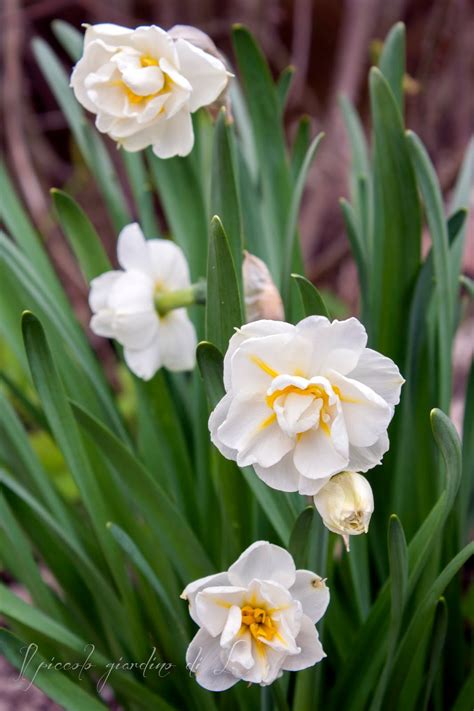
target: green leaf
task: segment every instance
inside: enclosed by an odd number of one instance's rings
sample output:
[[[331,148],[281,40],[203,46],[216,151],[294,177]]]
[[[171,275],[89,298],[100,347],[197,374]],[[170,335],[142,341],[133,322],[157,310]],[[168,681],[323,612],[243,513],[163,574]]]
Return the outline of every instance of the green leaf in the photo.
[[[73,61],[77,62],[83,54],[83,34],[70,24],[62,20],[53,20],[52,25],[51,26],[54,34],[60,43],[67,52]]]
[[[90,220],[81,208],[69,194],[57,189],[52,189],[51,193],[54,207],[60,224],[74,253],[87,283],[104,272],[109,271],[112,267],[98,235]]]
[[[398,708],[396,704],[402,689],[407,692],[404,688],[404,682],[412,660],[417,650],[423,631],[426,627],[438,600],[452,579],[468,559],[474,555],[474,541],[463,548],[444,569],[431,586],[425,598],[417,608],[406,631],[399,647],[394,669],[386,695],[386,707],[387,711]],[[415,681],[419,684],[419,678]]]
[[[437,297],[436,301],[438,337],[439,367],[439,406],[444,409],[448,409],[451,397],[451,354],[453,331],[453,288],[451,284],[449,265],[449,247],[447,227],[444,214],[441,191],[435,172],[425,148],[417,136],[412,132],[407,132],[407,141],[424,201],[426,216],[432,240],[435,283]]]
[[[283,115],[287,102],[288,98],[291,88],[295,72],[295,67],[289,64],[281,73],[278,79],[277,86],[277,92],[280,108]]]
[[[370,176],[371,172],[368,151],[367,143],[362,123],[356,110],[350,101],[346,96],[341,96],[339,100],[342,113],[351,149],[351,157],[350,190],[353,203],[356,204],[357,198],[357,180],[361,175]]]
[[[425,685],[424,699],[422,707],[423,711],[428,711],[430,699],[434,682],[439,666],[443,649],[445,643],[448,621],[448,612],[445,598],[441,597],[436,606],[432,637],[430,645],[430,656],[428,668],[428,673]]]
[[[20,672],[30,680],[52,700],[68,711],[105,711],[107,707],[94,697],[72,681],[54,667],[50,669],[46,668],[48,661],[42,657],[37,651],[34,656],[34,664],[25,664],[25,651],[29,645],[5,629],[0,629],[0,650],[3,656]]]
[[[270,488],[261,480],[257,476],[251,467],[247,467],[241,470],[244,477],[266,516],[269,521],[280,538],[283,545],[288,546],[295,516],[287,497],[276,491]]]
[[[297,568],[307,568],[308,565],[307,560],[308,543],[315,513],[314,506],[307,506],[299,515],[295,522],[291,532],[289,545],[288,549],[294,559]]]
[[[331,319],[329,312],[320,293],[315,286],[304,277],[297,274],[291,274],[299,289],[304,311],[306,316],[315,315],[322,315],[329,319]]]
[[[204,276],[206,272],[206,255],[203,246],[207,243],[208,223],[208,214],[205,199],[204,187],[196,172],[191,156],[161,160],[148,149],[147,157],[154,186],[162,204],[168,225],[174,240],[183,250],[187,257],[190,266],[191,276],[193,282]]]
[[[123,150],[121,156],[124,163],[131,188],[138,215],[139,223],[146,238],[160,238],[160,231],[155,213],[152,182],[145,164],[144,157],[140,152],[130,152]]]
[[[465,275],[463,275],[459,277],[459,281],[460,283],[466,290],[471,299],[474,299],[474,280]]]
[[[243,244],[240,206],[234,156],[233,135],[231,126],[226,117],[225,109],[222,109],[215,125],[214,134],[211,189],[211,214],[219,216],[223,224],[228,240],[234,263],[240,293],[242,293],[242,266]]]
[[[73,411],[78,423],[91,437],[107,459],[118,472],[120,483],[130,501],[134,501],[161,542],[171,559],[173,564],[185,581],[204,576],[212,572],[213,567],[202,547],[180,511],[171,501],[166,492],[126,447],[108,430],[98,421],[76,404],[72,403]]]
[[[381,589],[366,621],[358,633],[329,697],[330,707],[339,708],[342,703],[346,704],[348,710],[366,708],[368,699],[377,681],[384,660],[384,642],[389,612],[390,590],[387,582]],[[431,423],[435,440],[444,461],[446,476],[446,487],[428,516],[422,524],[408,546],[409,574],[407,592],[407,600],[412,594],[433,550],[439,541],[445,523],[451,510],[458,490],[461,477],[461,449],[458,435],[454,426],[447,416],[438,409],[434,409],[431,414]],[[354,688],[354,677],[359,681]]]
[[[419,203],[415,177],[406,142],[400,112],[389,86],[378,69],[372,68],[370,75],[370,92],[375,144],[374,172],[374,254],[372,267],[371,311],[373,315],[374,336],[371,344],[400,364],[403,359],[403,335],[406,327],[406,318],[420,261],[421,229]]]
[[[289,297],[290,279],[290,275],[295,248],[295,239],[298,222],[299,211],[308,173],[316,154],[324,134],[320,133],[312,141],[308,149],[297,177],[295,186],[292,193],[290,205],[287,220],[285,224],[285,244],[283,252],[283,258],[281,282],[282,286],[282,298],[286,307]]]
[[[292,147],[291,158],[291,172],[292,182],[295,183],[300,172],[303,162],[308,150],[311,138],[311,118],[307,115],[303,115],[299,121]]]
[[[403,115],[403,82],[405,74],[405,25],[401,22],[397,22],[391,29],[385,40],[379,62],[379,67],[386,79],[392,91],[398,105],[401,114]]]
[[[24,312],[22,320],[22,327],[25,346],[33,380],[42,404],[52,432],[79,489],[85,506],[90,516],[100,546],[114,574],[119,575],[120,571],[115,547],[112,547],[105,530],[105,526],[110,517],[104,500],[84,450],[80,435],[47,342],[45,334],[40,322],[31,312]]]
[[[382,703],[389,677],[392,669],[395,651],[400,633],[407,592],[408,572],[407,546],[403,529],[397,516],[393,515],[389,519],[388,542],[390,569],[390,586],[391,606],[387,656],[384,668],[380,677],[372,703],[369,711],[377,711],[382,707]]]
[[[221,353],[212,343],[206,342],[200,342],[197,348],[197,362],[203,379],[208,401],[211,408],[215,407],[225,394],[223,382],[223,357]]]
[[[287,160],[283,128],[281,122],[281,113],[277,92],[266,60],[249,31],[240,25],[234,25],[232,39],[251,120],[252,129],[262,182],[263,213],[265,228],[273,236],[272,253],[269,257],[269,266],[278,287],[281,274],[288,216],[290,207],[291,189],[289,168]]]
[[[42,243],[41,238],[33,226],[18,197],[3,162],[0,160],[0,192],[2,196],[1,207],[1,216],[12,237],[29,260],[40,277],[48,284],[49,290],[53,292],[58,302],[66,308],[70,308],[59,280],[49,260],[47,252]]]
[[[211,342],[223,353],[227,351],[228,344],[235,328],[240,326],[243,321],[243,317],[235,269],[227,237],[219,217],[215,216],[212,220],[211,225],[209,244],[207,279],[206,317],[206,337]]]

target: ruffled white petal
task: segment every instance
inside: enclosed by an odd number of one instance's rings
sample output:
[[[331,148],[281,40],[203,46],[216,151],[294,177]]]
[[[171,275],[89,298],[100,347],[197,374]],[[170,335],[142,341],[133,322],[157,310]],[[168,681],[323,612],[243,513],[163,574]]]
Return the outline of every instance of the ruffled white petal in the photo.
[[[108,299],[112,288],[118,278],[122,275],[121,271],[116,270],[112,271],[106,272],[92,280],[90,285],[89,300],[89,306],[93,312],[97,312],[108,307]]]
[[[287,492],[292,492],[297,491],[299,487],[300,475],[293,462],[293,451],[289,451],[279,462],[269,467],[263,467],[258,464],[253,465],[255,472],[261,480],[274,489]]]
[[[347,466],[343,468],[353,471],[362,472],[366,472],[381,463],[383,456],[389,449],[389,441],[387,433],[385,431],[374,444],[368,447],[357,447],[353,445],[349,445],[349,460]]]
[[[170,312],[164,317],[160,318],[160,347],[162,364],[168,369],[172,371],[182,371],[191,370],[195,367],[197,341],[195,329],[187,314],[186,309],[177,309]]]
[[[181,598],[188,601],[190,614],[193,620],[198,624],[200,624],[199,619],[196,612],[195,601],[196,596],[199,592],[207,587],[228,586],[229,584],[228,574],[224,572],[206,576],[190,583],[185,588],[181,594]]]
[[[264,541],[260,541],[253,544],[243,552],[239,558],[228,570],[229,579],[233,585],[249,585],[251,581],[257,578],[261,580],[271,580],[287,588],[294,583],[296,570],[294,562],[290,554],[282,548]]]
[[[200,625],[206,629],[208,633],[215,637],[221,634],[226,624],[229,612],[232,606],[237,606],[240,608],[243,604],[246,591],[245,587],[239,587],[235,586],[229,573],[229,579],[233,585],[227,586],[206,587],[197,594],[195,600],[195,607],[197,616],[200,621]]]
[[[123,228],[119,235],[117,245],[117,254],[119,263],[124,270],[131,270],[142,271],[149,276],[149,254],[146,241],[142,231],[138,223],[131,223]]]
[[[302,649],[300,653],[286,657],[283,666],[283,670],[296,671],[310,667],[320,661],[326,656],[321,645],[317,631],[314,625],[309,618],[304,615],[301,622],[301,628],[296,640],[297,645]]]
[[[355,368],[348,375],[351,379],[359,381],[369,387],[393,407],[399,403],[401,390],[404,380],[396,364],[390,359],[382,355],[371,349],[366,348],[363,352]]]
[[[350,318],[344,321],[335,320],[331,322],[323,316],[311,316],[302,320],[296,327],[298,332],[313,345],[313,349],[311,362],[312,374],[326,375],[328,369],[334,370],[342,374],[346,374],[355,368],[367,342],[367,334],[362,324],[356,318]]]
[[[223,91],[228,81],[228,76],[225,66],[220,60],[182,39],[178,39],[175,44],[179,59],[180,70],[189,82],[192,88],[192,93],[189,100],[189,107],[192,112],[215,101]]]
[[[340,471],[346,467],[348,462],[348,442],[341,414],[338,415],[331,425],[331,434],[329,435],[320,428],[316,430],[311,430],[302,434],[295,448],[294,455],[294,464],[301,475],[309,479],[320,479],[325,478]]]
[[[168,291],[184,289],[190,286],[190,277],[188,264],[183,252],[177,245],[169,240],[161,239],[151,239],[147,241],[149,267],[156,284]]]
[[[295,582],[289,591],[293,597],[300,601],[304,615],[305,615],[314,623],[318,622],[324,614],[328,606],[330,598],[329,590],[321,578],[313,572],[306,570],[297,570]]]
[[[187,156],[191,151],[194,144],[194,134],[190,112],[184,108],[168,120],[160,123],[160,131],[153,142],[152,147],[153,153],[159,157],[164,159],[174,156]]]
[[[341,404],[345,425],[350,443],[358,447],[373,445],[381,434],[387,429],[393,414],[393,408],[370,388],[363,384],[332,371],[328,374],[331,382],[339,388],[341,399]]]
[[[222,661],[221,657],[222,653],[219,641],[208,634],[204,629],[200,629],[195,636],[188,648],[186,656],[186,661],[188,669],[196,674],[196,680],[202,687],[211,691],[223,691],[230,688],[239,681],[239,677],[235,676],[227,671]]]
[[[154,376],[158,369],[162,367],[160,340],[160,335],[158,334],[147,348],[138,349],[124,348],[124,355],[125,361],[130,370],[138,377],[146,381],[150,380]]]

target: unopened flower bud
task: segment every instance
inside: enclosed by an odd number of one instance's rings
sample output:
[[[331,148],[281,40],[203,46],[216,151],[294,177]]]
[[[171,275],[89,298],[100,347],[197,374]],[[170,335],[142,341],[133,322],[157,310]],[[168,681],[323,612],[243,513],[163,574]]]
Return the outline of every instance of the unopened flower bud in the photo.
[[[374,503],[372,489],[366,478],[359,473],[346,471],[333,476],[320,490],[314,497],[314,503],[326,526],[330,531],[342,535],[348,549],[348,535],[359,535],[368,531],[370,519],[374,509]]]
[[[242,269],[244,293],[246,316],[246,321],[249,323],[261,319],[281,321],[284,319],[284,310],[282,300],[279,292],[274,283],[266,264],[259,258],[245,251]]]

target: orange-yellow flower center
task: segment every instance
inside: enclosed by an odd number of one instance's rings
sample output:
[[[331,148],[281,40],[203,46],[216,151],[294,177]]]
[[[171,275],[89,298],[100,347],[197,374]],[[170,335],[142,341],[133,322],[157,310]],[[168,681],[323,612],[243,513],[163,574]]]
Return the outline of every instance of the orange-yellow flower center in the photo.
[[[270,615],[265,609],[258,607],[254,607],[250,605],[246,605],[241,608],[242,616],[242,626],[241,631],[245,631],[247,627],[256,641],[267,640],[272,640],[274,636],[278,634],[276,626]]]

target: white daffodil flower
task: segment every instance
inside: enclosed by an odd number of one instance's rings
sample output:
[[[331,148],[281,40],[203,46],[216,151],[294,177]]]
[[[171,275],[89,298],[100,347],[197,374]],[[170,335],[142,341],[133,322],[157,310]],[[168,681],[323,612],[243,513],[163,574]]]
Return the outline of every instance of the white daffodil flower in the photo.
[[[186,156],[192,150],[194,139],[191,114],[200,108],[214,102],[224,89],[228,81],[228,73],[222,61],[179,36],[175,38],[156,25],[131,29],[112,24],[99,24],[88,27],[85,34],[83,56],[76,65],[71,76],[71,85],[78,100],[87,110],[97,115],[96,124],[99,131],[106,133],[127,151],[138,151],[150,146],[158,157]]]
[[[335,475],[324,485],[314,497],[314,503],[326,526],[330,531],[342,535],[348,548],[348,536],[367,533],[371,516],[374,510],[374,501],[371,486],[365,477],[355,472],[346,471]]]
[[[325,656],[314,624],[324,615],[329,602],[329,590],[319,576],[307,570],[296,570],[292,556],[282,548],[264,541],[259,541],[251,545],[227,571],[200,579],[187,586],[181,596],[189,602],[190,615],[200,628],[188,648],[186,658],[188,668],[195,673],[197,682],[207,690],[220,691],[230,688],[240,680],[263,685],[270,684],[287,670],[296,671],[312,666]]]
[[[294,325],[282,322],[262,320],[245,325],[231,338],[224,362],[224,383],[226,394],[211,413],[209,424],[212,441],[225,457],[235,460],[241,468],[252,464],[258,476],[271,487],[284,491],[297,491],[305,495],[314,495],[335,474],[344,470],[365,471],[379,464],[389,445],[387,429],[399,399],[403,380],[397,367],[390,359],[366,347],[367,335],[363,325],[355,318],[331,322],[323,316],[311,316]]]
[[[89,304],[93,314],[90,324],[92,331],[100,336],[116,339],[124,348],[124,357],[131,371],[144,380],[149,380],[162,365],[172,371],[191,370],[195,364],[196,334],[185,308],[176,308],[160,316],[156,306],[156,300],[160,295],[191,288],[188,264],[182,250],[170,240],[156,239],[146,240],[138,224],[134,223],[123,228],[119,235],[117,249],[118,261],[123,270],[108,271],[91,281]]]

